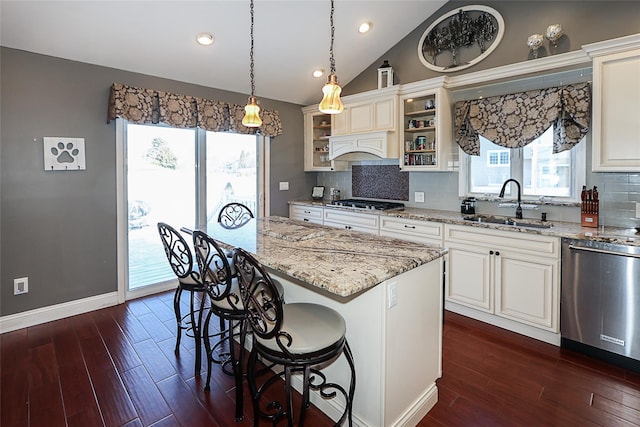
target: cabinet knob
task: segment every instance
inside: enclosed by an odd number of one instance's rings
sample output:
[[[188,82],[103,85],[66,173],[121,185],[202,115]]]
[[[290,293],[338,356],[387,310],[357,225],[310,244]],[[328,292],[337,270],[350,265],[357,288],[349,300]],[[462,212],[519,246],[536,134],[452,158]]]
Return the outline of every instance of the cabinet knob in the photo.
[[[496,256],[499,256],[500,254],[499,250],[498,252],[497,250],[495,253]]]
[[[494,251],[492,250],[488,252],[490,253],[488,254],[493,255],[494,253]]]
[[[405,224],[404,227],[406,228],[413,229],[417,228],[414,226],[410,226]]]
[[[310,219],[304,218],[303,221],[308,222],[309,220]]]
[[[311,211],[305,210],[304,213],[309,214],[311,213]]]

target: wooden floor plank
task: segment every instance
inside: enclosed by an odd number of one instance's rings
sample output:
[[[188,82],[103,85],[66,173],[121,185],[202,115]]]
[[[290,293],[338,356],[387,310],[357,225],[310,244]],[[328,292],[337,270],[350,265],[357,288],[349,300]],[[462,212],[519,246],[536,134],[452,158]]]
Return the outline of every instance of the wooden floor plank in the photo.
[[[66,425],[72,427],[157,427],[200,426],[248,427],[252,425],[252,410],[247,389],[243,389],[245,400],[244,421],[235,423],[235,384],[232,377],[222,372],[219,365],[213,365],[211,391],[205,393],[206,364],[204,355],[202,375],[194,375],[194,338],[183,336],[179,352],[175,353],[175,322],[172,311],[173,290],[101,310],[0,335],[0,424],[4,427],[21,427]],[[640,374],[564,349],[447,312],[443,332],[443,377],[437,381],[439,401],[418,426],[452,427],[487,426],[505,427],[572,426],[582,427],[640,426]],[[307,427],[329,427],[334,423],[312,406],[309,413]],[[181,306],[186,313],[189,301],[184,297]],[[260,421],[260,427],[270,424]]]

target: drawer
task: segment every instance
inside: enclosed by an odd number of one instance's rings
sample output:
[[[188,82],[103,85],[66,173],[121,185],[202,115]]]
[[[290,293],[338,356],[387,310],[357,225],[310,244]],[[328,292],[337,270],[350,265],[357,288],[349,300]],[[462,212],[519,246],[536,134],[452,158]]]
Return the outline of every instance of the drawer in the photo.
[[[364,228],[374,230],[377,234],[379,227],[379,215],[375,214],[362,214],[353,212],[341,211],[337,209],[324,209],[324,219],[325,225],[337,226],[343,228],[339,226],[351,226],[354,230]]]
[[[419,242],[425,242],[442,244],[443,232],[443,225],[439,223],[393,217],[387,217],[383,215],[380,218],[380,234],[389,237],[397,237],[405,240],[409,240]]]
[[[323,208],[315,206],[290,205],[289,210],[289,218],[319,224],[323,224]]]

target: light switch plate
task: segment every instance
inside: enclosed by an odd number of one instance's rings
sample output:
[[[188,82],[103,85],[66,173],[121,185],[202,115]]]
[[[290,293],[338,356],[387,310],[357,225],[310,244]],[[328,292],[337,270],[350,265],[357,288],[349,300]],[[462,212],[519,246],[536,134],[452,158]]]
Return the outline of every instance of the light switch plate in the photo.
[[[279,182],[279,190],[289,190],[289,182]]]
[[[640,218],[640,202],[636,202],[636,207],[635,214],[636,218]]]
[[[414,201],[419,203],[423,203],[424,201],[424,192],[415,192],[414,195]]]

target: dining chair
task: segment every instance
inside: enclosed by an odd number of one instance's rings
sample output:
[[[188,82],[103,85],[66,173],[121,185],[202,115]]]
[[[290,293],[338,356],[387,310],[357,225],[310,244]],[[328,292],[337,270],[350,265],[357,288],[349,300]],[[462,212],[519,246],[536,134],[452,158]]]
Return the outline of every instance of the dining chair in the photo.
[[[174,227],[162,222],[158,222],[157,227],[169,263],[178,280],[178,285],[175,292],[173,304],[177,326],[177,334],[175,352],[179,353],[182,331],[188,336],[193,337],[195,342],[195,373],[199,374],[201,365],[201,329],[204,307],[204,301],[206,289],[201,279],[199,271],[195,268],[192,253],[184,237]],[[181,312],[181,298],[183,290],[190,293],[189,312],[183,316]],[[195,296],[199,293],[203,294],[198,307]]]
[[[289,427],[294,425],[292,393],[292,374],[302,374],[302,395],[297,426],[303,426],[307,409],[310,405],[310,390],[317,390],[323,398],[335,398],[339,393],[345,398],[345,410],[335,425],[340,426],[346,419],[352,427],[352,406],[355,389],[355,367],[353,357],[346,338],[346,321],[337,311],[322,305],[302,302],[284,304],[271,277],[263,266],[251,254],[237,247],[234,257],[242,299],[247,313],[247,320],[254,337],[247,365],[247,379],[253,403],[254,426],[258,426],[260,418],[272,421],[273,425],[285,418]],[[344,355],[351,371],[351,376],[348,389],[336,383],[328,382],[320,367],[331,362],[340,355]],[[270,371],[271,375],[258,384],[258,377],[263,377],[264,370],[257,371],[258,361],[280,367],[278,371]],[[274,401],[275,392],[282,387],[284,379],[285,402]]]
[[[217,221],[222,227],[232,229],[240,227],[246,224],[250,220],[254,218],[254,215],[246,205],[238,202],[232,202],[223,206],[219,212]]]

